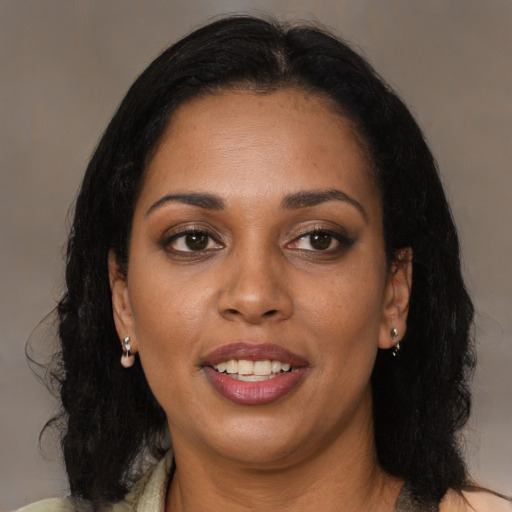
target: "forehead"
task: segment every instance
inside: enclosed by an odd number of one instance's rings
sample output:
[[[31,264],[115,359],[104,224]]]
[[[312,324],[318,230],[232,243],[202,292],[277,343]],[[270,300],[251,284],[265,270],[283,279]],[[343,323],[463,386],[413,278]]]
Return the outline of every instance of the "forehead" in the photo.
[[[379,196],[372,182],[372,169],[362,140],[353,123],[341,114],[339,108],[329,99],[319,94],[296,89],[285,89],[273,92],[241,91],[226,91],[195,98],[183,104],[175,111],[147,169],[143,192],[152,196],[173,191],[202,190],[221,194],[229,200],[230,195],[256,196],[291,193],[302,190],[341,188],[358,196]]]

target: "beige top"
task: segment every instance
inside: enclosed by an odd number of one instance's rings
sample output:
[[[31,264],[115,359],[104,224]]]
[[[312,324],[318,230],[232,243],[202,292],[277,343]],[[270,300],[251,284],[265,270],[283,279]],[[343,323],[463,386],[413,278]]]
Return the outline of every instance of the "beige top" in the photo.
[[[104,508],[99,512],[165,512],[165,501],[172,463],[172,457],[170,452],[139,480],[132,490],[122,501]],[[464,492],[462,497],[454,491],[449,491],[441,503],[439,508],[440,512],[512,512],[512,503],[487,492]],[[21,508],[16,512],[92,512],[92,506],[86,502],[74,500],[68,497],[43,500]],[[413,508],[403,512],[415,512]]]
[[[165,501],[169,477],[172,464],[172,456],[170,453],[164,457],[136,483],[132,490],[127,494],[123,500],[107,507],[99,512],[164,512],[165,508]],[[18,510],[17,512],[92,512],[92,508],[90,504],[86,502],[67,498],[55,498],[43,500],[29,505]]]

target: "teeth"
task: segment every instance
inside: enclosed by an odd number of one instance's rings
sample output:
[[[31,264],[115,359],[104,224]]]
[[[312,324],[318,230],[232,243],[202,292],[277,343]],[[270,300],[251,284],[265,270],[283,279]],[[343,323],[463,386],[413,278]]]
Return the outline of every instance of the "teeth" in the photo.
[[[243,360],[239,360],[238,363],[238,374],[241,375],[253,375],[254,363],[253,361]]]
[[[254,362],[253,369],[253,374],[259,376],[267,376],[271,374],[272,372],[272,365],[270,360],[265,360],[263,361],[258,361]]]
[[[226,372],[229,374],[234,374],[238,373],[238,361],[234,360],[230,360],[226,362]]]
[[[227,366],[227,362],[223,362],[217,365],[216,366],[217,371],[221,373],[225,371],[226,371]]]
[[[255,382],[265,380],[268,378],[273,378],[277,374],[281,372],[287,372],[291,369],[293,369],[289,363],[284,363],[277,360],[259,360],[261,361],[237,360],[232,359],[213,366],[214,369],[221,373],[225,372],[231,375],[236,379],[251,382]]]
[[[272,373],[278,373],[281,371],[282,367],[282,366],[281,362],[277,360],[273,360],[271,364]]]
[[[237,375],[238,379],[237,380],[248,382],[258,382],[265,381],[271,379],[275,377],[275,375]]]

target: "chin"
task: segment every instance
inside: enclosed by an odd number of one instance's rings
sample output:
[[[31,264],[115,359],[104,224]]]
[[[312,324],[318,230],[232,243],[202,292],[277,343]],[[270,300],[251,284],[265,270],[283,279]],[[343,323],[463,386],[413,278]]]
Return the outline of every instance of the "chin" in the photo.
[[[247,467],[264,470],[277,469],[290,465],[302,455],[302,443],[289,439],[288,443],[279,436],[277,438],[269,435],[263,438],[259,437],[251,438],[241,441],[237,439],[232,445],[228,446],[224,443],[222,447],[222,453],[225,458],[242,464]]]
[[[295,459],[297,455],[303,451],[305,434],[301,430],[301,425],[284,422],[282,414],[278,419],[273,416],[255,418],[253,414],[251,417],[237,417],[214,424],[208,423],[208,432],[195,432],[196,439],[188,439],[195,445],[202,445],[213,455],[259,469],[273,468],[286,465],[286,461]]]

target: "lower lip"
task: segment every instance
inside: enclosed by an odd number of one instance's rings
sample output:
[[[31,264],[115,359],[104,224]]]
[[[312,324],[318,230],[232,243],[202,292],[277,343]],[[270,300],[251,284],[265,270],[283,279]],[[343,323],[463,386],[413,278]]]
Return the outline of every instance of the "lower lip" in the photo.
[[[255,382],[248,382],[236,380],[230,377],[225,373],[220,373],[210,367],[204,367],[203,369],[208,380],[215,390],[221,395],[234,403],[242,405],[263,405],[272,403],[278,400],[287,394],[298,385],[304,374],[305,367],[301,367],[289,372],[276,375],[274,378],[265,381]]]

